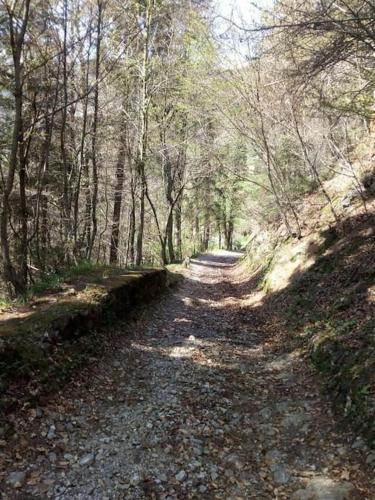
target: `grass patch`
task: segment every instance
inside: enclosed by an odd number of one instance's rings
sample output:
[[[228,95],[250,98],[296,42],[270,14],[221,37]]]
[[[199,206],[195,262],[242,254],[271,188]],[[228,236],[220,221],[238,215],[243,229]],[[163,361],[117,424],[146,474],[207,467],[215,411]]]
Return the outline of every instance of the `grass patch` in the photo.
[[[15,302],[13,300],[5,298],[0,298],[0,310],[6,310],[14,306]]]
[[[98,264],[87,261],[84,260],[73,266],[68,267],[60,271],[50,273],[46,273],[37,280],[34,284],[30,286],[24,298],[25,302],[35,295],[40,295],[47,291],[52,291],[58,288],[63,283],[78,277],[100,272],[102,272],[104,278],[107,271],[109,273],[114,271],[119,268],[102,264]]]

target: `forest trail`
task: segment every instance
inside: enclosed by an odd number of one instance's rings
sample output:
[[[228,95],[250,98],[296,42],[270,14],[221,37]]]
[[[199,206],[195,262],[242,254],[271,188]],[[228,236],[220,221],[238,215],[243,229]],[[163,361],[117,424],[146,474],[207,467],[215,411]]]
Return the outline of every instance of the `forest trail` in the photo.
[[[272,340],[255,327],[248,308],[249,290],[237,280],[235,264],[239,254],[218,251],[193,260],[180,286],[149,306],[140,319],[128,326],[121,323],[116,328],[129,329],[129,335],[123,336],[116,352],[104,354],[86,380],[77,381],[39,411],[25,427],[19,426],[18,437],[24,444],[23,452],[18,451],[18,467],[8,468],[19,473],[19,488],[9,485],[3,498],[107,499],[250,499],[314,499],[329,500],[374,498],[369,476],[362,458],[363,443],[346,431],[341,433],[307,363],[296,356],[272,347]],[[27,462],[29,466],[25,477],[20,471],[24,470]]]

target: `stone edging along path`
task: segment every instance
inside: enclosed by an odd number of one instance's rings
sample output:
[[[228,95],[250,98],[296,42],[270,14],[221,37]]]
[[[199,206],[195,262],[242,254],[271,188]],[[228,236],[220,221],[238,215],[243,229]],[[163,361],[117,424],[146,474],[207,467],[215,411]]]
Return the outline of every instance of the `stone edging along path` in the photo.
[[[81,283],[78,289],[70,288],[63,292],[47,295],[40,298],[31,306],[27,306],[10,314],[0,315],[0,412],[13,409],[25,401],[38,399],[42,393],[55,390],[70,378],[71,374],[83,364],[90,354],[100,349],[101,337],[97,335],[98,329],[109,324],[112,320],[122,318],[130,313],[133,307],[144,303],[161,293],[168,285],[167,271],[162,269],[154,269],[138,271],[126,271],[119,269],[116,274],[106,278],[92,278],[91,282]]]

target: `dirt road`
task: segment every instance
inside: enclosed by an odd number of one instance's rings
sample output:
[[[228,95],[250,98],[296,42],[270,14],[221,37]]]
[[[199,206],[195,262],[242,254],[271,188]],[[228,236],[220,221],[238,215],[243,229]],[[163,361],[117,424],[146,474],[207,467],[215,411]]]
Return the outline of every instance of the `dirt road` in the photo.
[[[273,346],[272,339],[255,320],[248,303],[252,292],[238,280],[235,264],[238,254],[219,252],[193,260],[183,282],[178,288],[147,307],[138,321],[113,327],[126,330],[115,351],[103,354],[91,369],[89,377],[77,380],[44,408],[30,410],[30,421],[19,424],[12,457],[4,453],[6,469],[3,498],[101,499],[274,499],[278,498],[335,500],[375,498],[370,469],[365,463],[368,451],[362,441],[346,431],[341,432],[306,360],[282,348]],[[14,456],[21,440],[24,452]]]

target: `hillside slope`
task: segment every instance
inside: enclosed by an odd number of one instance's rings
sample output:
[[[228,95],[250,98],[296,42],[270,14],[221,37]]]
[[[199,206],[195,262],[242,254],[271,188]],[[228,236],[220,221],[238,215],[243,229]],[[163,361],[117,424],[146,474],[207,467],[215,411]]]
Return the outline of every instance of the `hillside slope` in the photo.
[[[257,228],[247,248],[246,265],[252,272],[252,280],[256,280],[259,293],[252,303],[254,313],[265,328],[284,332],[282,343],[287,338],[293,348],[302,349],[323,375],[324,384],[333,399],[338,415],[364,434],[373,447],[375,439],[375,270],[375,206],[372,196],[372,184],[368,183],[366,204],[337,177],[324,186],[331,195],[339,221],[335,221],[328,205],[322,193],[311,194],[302,200],[299,211],[303,232],[302,239],[288,238],[282,227]]]

